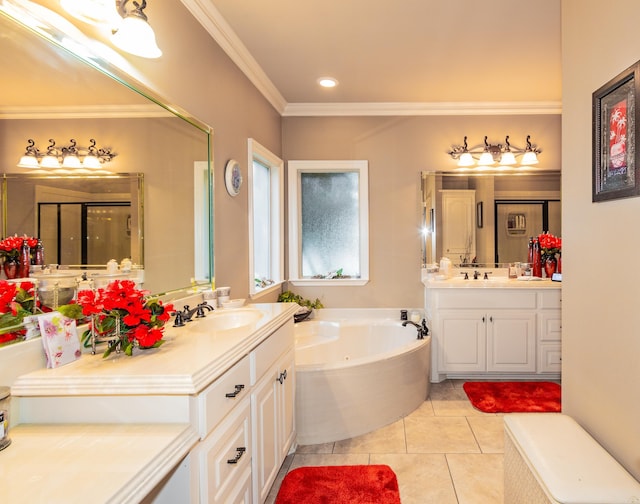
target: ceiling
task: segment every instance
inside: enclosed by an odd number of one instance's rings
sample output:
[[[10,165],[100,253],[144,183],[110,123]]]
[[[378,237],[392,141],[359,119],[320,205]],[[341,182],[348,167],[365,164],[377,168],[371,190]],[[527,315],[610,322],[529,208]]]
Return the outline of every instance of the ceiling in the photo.
[[[200,4],[209,19],[215,19],[218,31],[208,31],[283,114],[295,114],[302,110],[329,110],[334,103],[363,109],[402,108],[425,112],[445,108],[454,109],[521,108],[558,113],[561,96],[560,0],[448,0],[402,0],[395,2],[379,0],[182,0],[207,28],[202,12],[195,12],[192,4]],[[318,87],[317,78],[330,75],[339,81],[337,88],[325,89]]]

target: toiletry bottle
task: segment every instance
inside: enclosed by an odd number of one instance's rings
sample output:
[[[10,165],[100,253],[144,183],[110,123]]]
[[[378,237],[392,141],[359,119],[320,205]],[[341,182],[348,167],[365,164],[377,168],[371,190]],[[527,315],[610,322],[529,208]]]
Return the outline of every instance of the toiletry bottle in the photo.
[[[19,261],[18,276],[21,278],[26,278],[29,276],[31,259],[30,248],[28,244],[26,239],[24,239],[22,245],[20,252]]]
[[[528,258],[527,262],[531,265],[533,265],[534,253],[533,247],[534,243],[534,239],[531,236],[529,241],[528,248]]]
[[[34,259],[34,264],[38,266],[43,266],[45,265],[44,254],[44,247],[40,238],[39,240],[38,238],[37,243],[35,248]]]
[[[542,278],[542,262],[539,241],[536,239],[533,244],[533,253],[532,272],[532,276]]]

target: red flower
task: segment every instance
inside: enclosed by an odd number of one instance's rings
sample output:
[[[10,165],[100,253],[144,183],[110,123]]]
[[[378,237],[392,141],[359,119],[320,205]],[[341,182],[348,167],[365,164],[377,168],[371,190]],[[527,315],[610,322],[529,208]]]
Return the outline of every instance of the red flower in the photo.
[[[169,320],[173,308],[171,304],[163,306],[162,302],[156,299],[147,299],[148,291],[137,289],[134,281],[127,280],[118,280],[110,282],[105,288],[100,288],[94,291],[80,291],[77,303],[82,306],[82,311],[85,316],[94,315],[90,325],[100,335],[112,335],[115,331],[119,330],[121,341],[119,342],[126,354],[131,355],[133,346],[137,345],[141,348],[150,348],[159,346],[162,342],[164,326],[165,322]],[[110,343],[103,357],[108,356],[117,346],[115,341]],[[86,346],[90,339],[91,329],[82,336]]]

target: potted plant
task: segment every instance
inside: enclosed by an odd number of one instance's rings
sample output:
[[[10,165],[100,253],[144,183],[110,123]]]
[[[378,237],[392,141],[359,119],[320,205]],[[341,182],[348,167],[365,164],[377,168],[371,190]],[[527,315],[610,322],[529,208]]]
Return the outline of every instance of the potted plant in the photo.
[[[294,321],[299,322],[309,317],[314,309],[319,309],[324,307],[321,301],[317,297],[314,301],[304,298],[298,294],[296,294],[289,290],[288,290],[281,293],[278,297],[278,302],[287,302],[296,303],[301,307],[299,311],[294,314]]]

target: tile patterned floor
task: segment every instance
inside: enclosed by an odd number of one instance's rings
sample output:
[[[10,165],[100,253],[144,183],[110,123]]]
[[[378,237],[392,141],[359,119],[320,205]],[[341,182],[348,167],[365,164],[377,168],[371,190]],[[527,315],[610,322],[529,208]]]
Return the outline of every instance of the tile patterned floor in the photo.
[[[501,414],[485,414],[472,407],[462,387],[464,380],[448,380],[439,384],[431,384],[430,397],[415,411],[405,418],[371,433],[351,439],[319,445],[299,446],[294,454],[287,457],[266,502],[273,504],[282,480],[288,471],[300,466],[313,465],[387,464],[394,470],[398,479],[402,504],[494,504],[503,503],[503,419]]]

